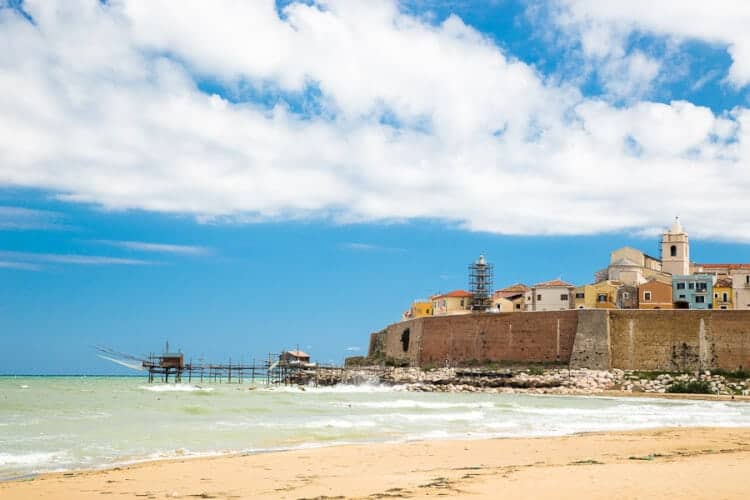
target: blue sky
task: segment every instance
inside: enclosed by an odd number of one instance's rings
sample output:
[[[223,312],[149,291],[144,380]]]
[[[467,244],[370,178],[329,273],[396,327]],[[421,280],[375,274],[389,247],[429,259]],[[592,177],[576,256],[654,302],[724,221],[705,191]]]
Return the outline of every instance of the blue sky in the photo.
[[[365,352],[370,332],[396,320],[413,299],[466,286],[466,265],[482,251],[496,264],[496,286],[561,278],[576,284],[589,282],[614,248],[628,244],[658,256],[658,232],[679,214],[691,237],[693,259],[700,262],[748,262],[750,165],[750,36],[745,28],[750,12],[744,5],[706,9],[702,2],[660,3],[647,9],[637,2],[550,1],[252,2],[242,5],[186,1],[178,13],[166,2],[46,1],[0,2],[0,70],[0,373],[124,373],[93,354],[96,343],[138,354],[161,349],[165,339],[191,356],[219,360],[257,357],[298,345],[323,362]]]

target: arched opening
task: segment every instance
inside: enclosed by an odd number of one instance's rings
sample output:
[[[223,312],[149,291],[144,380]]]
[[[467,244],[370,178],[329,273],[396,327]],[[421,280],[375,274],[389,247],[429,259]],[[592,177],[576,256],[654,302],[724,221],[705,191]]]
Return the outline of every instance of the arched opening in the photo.
[[[677,249],[675,245],[672,245],[670,248],[670,256],[675,257],[677,256]]]
[[[401,336],[401,340],[403,351],[404,352],[408,352],[410,337],[410,331],[407,327],[403,332]]]

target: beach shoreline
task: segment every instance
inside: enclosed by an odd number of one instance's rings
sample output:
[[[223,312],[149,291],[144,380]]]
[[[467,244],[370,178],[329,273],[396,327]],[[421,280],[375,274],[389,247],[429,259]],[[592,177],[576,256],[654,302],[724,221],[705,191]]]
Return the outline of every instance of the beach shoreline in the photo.
[[[510,498],[538,496],[608,498],[673,496],[683,498],[715,497],[738,498],[745,494],[741,478],[750,473],[750,428],[667,428],[620,432],[596,432],[557,437],[503,438],[464,440],[442,440],[342,445],[247,454],[239,453],[207,457],[173,458],[138,463],[106,469],[41,474],[34,477],[0,483],[0,497],[13,500],[31,498],[99,498],[110,494],[122,498],[342,498],[387,497],[416,498],[436,495],[490,497],[497,491]]]

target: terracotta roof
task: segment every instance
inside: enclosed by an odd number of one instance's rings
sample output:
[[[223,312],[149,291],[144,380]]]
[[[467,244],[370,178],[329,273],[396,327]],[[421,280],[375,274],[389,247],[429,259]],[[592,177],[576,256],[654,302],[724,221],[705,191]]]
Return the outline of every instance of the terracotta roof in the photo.
[[[538,283],[533,288],[543,288],[564,287],[573,287],[573,285],[559,279]]]
[[[520,283],[515,284],[502,289],[496,290],[493,295],[497,297],[507,298],[513,296],[526,294],[525,293],[531,289],[524,284]]]
[[[746,269],[750,270],[750,264],[746,263],[740,263],[722,264],[711,263],[707,264],[695,264],[696,266],[706,268],[717,268],[738,269]]]
[[[432,297],[433,299],[438,298],[462,297],[471,297],[472,295],[471,293],[464,290],[456,290],[442,294],[439,294]]]

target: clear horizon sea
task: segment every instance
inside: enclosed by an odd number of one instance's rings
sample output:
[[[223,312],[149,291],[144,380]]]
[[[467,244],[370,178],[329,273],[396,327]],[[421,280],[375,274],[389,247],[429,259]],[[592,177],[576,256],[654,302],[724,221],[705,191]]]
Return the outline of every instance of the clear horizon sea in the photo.
[[[233,384],[149,384],[141,377],[37,376],[1,376],[0,381],[0,481],[43,472],[112,467],[128,463],[174,457],[257,452],[352,443],[505,437],[556,436],[582,432],[668,427],[713,426],[750,426],[750,403],[632,398],[469,393],[418,393],[387,386],[345,386],[322,388],[270,387]]]

